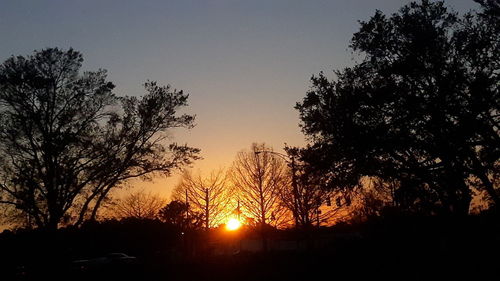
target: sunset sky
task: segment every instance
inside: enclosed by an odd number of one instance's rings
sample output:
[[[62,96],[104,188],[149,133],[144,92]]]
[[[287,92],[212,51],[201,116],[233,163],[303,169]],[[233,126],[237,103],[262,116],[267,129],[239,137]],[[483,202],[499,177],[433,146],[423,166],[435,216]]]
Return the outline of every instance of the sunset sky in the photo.
[[[200,148],[204,159],[195,164],[194,169],[205,173],[214,168],[230,166],[237,152],[250,146],[251,142],[266,142],[280,152],[285,142],[291,145],[304,145],[304,138],[298,126],[298,112],[292,107],[304,97],[309,85],[309,77],[321,71],[329,72],[352,64],[354,56],[347,48],[352,35],[358,28],[357,20],[366,20],[378,9],[390,14],[409,1],[395,0],[335,0],[325,1],[261,0],[243,1],[229,0],[221,1],[159,0],[155,1],[95,0],[78,1],[58,0],[48,1],[0,0],[0,56],[1,62],[12,55],[30,55],[33,50],[48,47],[74,48],[82,52],[85,58],[84,69],[91,70],[102,68],[109,70],[109,79],[117,85],[116,93],[120,95],[140,95],[144,93],[140,85],[148,79],[190,92],[188,112],[197,115],[197,126],[191,131],[176,131],[173,135],[176,141]],[[140,187],[150,187],[153,192],[167,195],[175,185],[177,176],[167,180],[157,180],[153,183],[136,183]],[[449,0],[447,4],[462,12],[478,6],[471,0]]]

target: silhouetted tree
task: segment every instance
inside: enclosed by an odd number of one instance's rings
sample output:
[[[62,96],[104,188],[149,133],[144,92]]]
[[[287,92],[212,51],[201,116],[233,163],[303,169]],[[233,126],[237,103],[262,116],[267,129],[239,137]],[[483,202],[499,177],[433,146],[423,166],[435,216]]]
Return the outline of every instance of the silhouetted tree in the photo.
[[[336,79],[330,80],[322,73],[312,78],[312,88],[303,101],[295,106],[300,112],[302,129],[312,142],[304,155],[304,160],[328,176],[336,186],[355,186],[363,176],[375,176],[387,181],[398,181],[398,198],[405,198],[401,202],[408,206],[420,200],[430,200],[446,212],[467,214],[471,198],[470,179],[478,179],[479,188],[487,191],[491,199],[497,206],[500,202],[494,179],[499,176],[500,138],[499,134],[500,120],[499,72],[500,58],[498,19],[483,13],[470,13],[462,17],[448,10],[441,1],[433,2],[425,0],[420,3],[411,3],[389,17],[378,11],[368,22],[361,22],[361,29],[353,36],[351,48],[360,54],[361,62],[350,68],[335,72]]]
[[[189,210],[189,206],[185,203],[181,201],[173,200],[164,207],[159,211],[159,218],[164,222],[173,225],[182,229],[197,229],[202,227],[204,222],[203,214]]]
[[[295,219],[295,227],[309,227],[314,223],[330,222],[338,212],[341,205],[339,200],[345,201],[342,191],[331,188],[326,188],[325,178],[322,173],[316,173],[308,168],[299,160],[300,156],[300,149],[295,147],[286,147],[285,150],[292,160],[287,164],[291,167],[288,171],[290,180],[280,191],[279,195],[281,203],[292,213]],[[339,201],[339,205],[334,203]]]
[[[283,160],[271,153],[265,153],[265,151],[272,151],[272,149],[264,144],[252,144],[251,150],[246,151],[242,151],[238,153],[232,167],[231,172],[232,181],[237,191],[243,213],[255,219],[255,221],[263,227],[267,224],[271,224],[277,226],[283,223],[288,219],[288,215],[285,209],[280,202],[280,193],[289,183],[289,178],[287,172],[287,167]]]
[[[114,85],[108,81],[104,70],[80,73],[83,56],[72,49],[65,51],[55,48],[40,50],[28,57],[20,56],[8,58],[0,67],[0,203],[11,205],[29,216],[37,226],[53,229],[57,228],[62,219],[71,214],[73,223],[79,225],[86,219],[94,219],[101,204],[112,190],[130,178],[149,177],[153,173],[167,175],[174,169],[187,164],[197,157],[198,149],[166,142],[167,132],[170,128],[181,127],[192,128],[194,117],[189,115],[176,115],[177,110],[187,105],[188,94],[150,82],[145,83],[146,96],[140,97],[117,97],[112,92]]]
[[[147,193],[143,190],[126,195],[124,198],[118,199],[114,202],[115,206],[112,210],[115,217],[120,218],[152,219],[158,218],[159,212],[167,203],[166,199],[163,198],[157,194]]]
[[[174,200],[183,201],[187,199],[190,209],[196,212],[204,214],[205,228],[215,227],[222,223],[230,210],[228,208],[231,201],[231,186],[225,171],[222,169],[211,172],[209,176],[204,178],[201,174],[195,175],[187,171],[185,171],[180,182],[173,192],[173,196]]]

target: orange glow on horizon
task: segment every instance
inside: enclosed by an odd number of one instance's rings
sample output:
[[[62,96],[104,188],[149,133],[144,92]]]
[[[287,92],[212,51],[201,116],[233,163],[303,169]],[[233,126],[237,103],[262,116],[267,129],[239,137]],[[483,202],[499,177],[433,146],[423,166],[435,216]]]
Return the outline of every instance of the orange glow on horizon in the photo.
[[[226,224],[226,230],[231,231],[237,230],[237,229],[241,227],[241,222],[238,220],[234,218],[230,218]]]

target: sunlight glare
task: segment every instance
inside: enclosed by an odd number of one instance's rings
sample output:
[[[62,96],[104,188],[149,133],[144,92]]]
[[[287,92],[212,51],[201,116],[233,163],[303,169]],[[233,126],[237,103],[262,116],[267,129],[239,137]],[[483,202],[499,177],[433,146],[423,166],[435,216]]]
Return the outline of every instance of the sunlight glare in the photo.
[[[240,221],[234,218],[231,218],[226,224],[226,229],[230,231],[232,231],[238,229],[241,225]]]

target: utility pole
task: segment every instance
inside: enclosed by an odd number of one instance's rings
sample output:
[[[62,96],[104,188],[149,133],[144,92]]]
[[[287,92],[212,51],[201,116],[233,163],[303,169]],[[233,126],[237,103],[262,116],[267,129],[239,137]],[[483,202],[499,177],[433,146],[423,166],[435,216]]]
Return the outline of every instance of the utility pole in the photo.
[[[316,211],[317,227],[320,228],[320,219],[321,209],[320,211],[319,206],[316,210]]]
[[[237,204],[237,217],[238,221],[242,222],[240,220],[240,212],[241,214],[240,209],[240,200],[238,197]]]
[[[207,231],[209,228],[209,189],[207,188],[204,189],[205,193],[205,225]]]
[[[185,213],[186,217],[186,224],[190,223],[189,222],[189,206],[188,195],[188,191],[186,188],[185,193],[186,209]]]
[[[262,240],[262,247],[264,252],[268,252],[268,247],[266,231],[265,224],[266,220],[264,208],[263,192],[262,187],[262,180],[263,174],[261,170],[260,160],[259,153],[264,152],[268,152],[266,151],[254,151],[256,164],[258,172],[259,196],[260,212],[261,212],[260,216],[261,216],[260,220],[261,220],[260,224]]]
[[[190,252],[191,252],[189,248],[188,237],[187,238],[189,226],[189,206],[188,191],[186,188],[185,192],[186,208],[185,214],[186,216],[186,220],[183,232],[182,231],[184,245],[184,249],[186,256],[190,256]]]
[[[298,189],[297,185],[296,172],[295,158],[292,154],[291,159],[291,167],[292,179],[293,199],[294,210],[295,216],[294,214],[295,226],[298,227],[299,225],[299,213],[298,194]]]
[[[299,207],[299,198],[296,173],[297,167],[295,161],[295,155],[291,154],[287,154],[287,155],[280,153],[272,151],[264,150],[260,151],[256,151],[254,152],[256,156],[261,153],[270,153],[275,155],[279,157],[285,161],[289,166],[291,170],[292,176],[292,182],[293,204],[293,208],[292,212],[294,217],[295,226],[298,227],[300,223],[299,212],[300,212]]]

